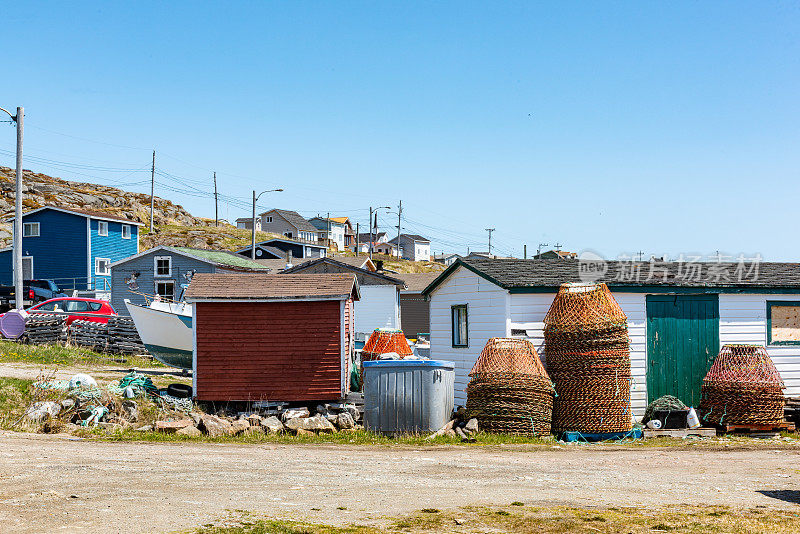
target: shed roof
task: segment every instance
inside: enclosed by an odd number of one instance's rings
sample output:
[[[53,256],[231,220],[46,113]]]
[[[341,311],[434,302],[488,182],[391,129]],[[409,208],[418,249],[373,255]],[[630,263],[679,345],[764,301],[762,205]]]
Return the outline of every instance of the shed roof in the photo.
[[[612,289],[635,291],[676,292],[680,291],[717,293],[724,292],[800,292],[800,263],[773,262],[747,263],[717,262],[654,262],[606,261],[607,270],[597,280],[606,283]],[[429,294],[455,270],[463,267],[499,286],[512,292],[530,292],[553,291],[563,283],[583,281],[579,269],[584,262],[575,259],[551,260],[493,259],[475,257],[471,258],[459,258],[428,286],[422,293]]]
[[[355,276],[351,274],[301,274],[290,276],[275,274],[251,273],[198,273],[193,277],[185,296],[186,300],[192,302],[208,300],[253,301],[286,300],[328,300],[333,299],[346,300],[352,296],[355,300],[359,299],[358,285]]]
[[[333,258],[325,257],[304,262],[284,270],[283,273],[290,274],[299,273],[316,265],[324,263],[362,275],[363,276],[375,278],[398,286],[402,289],[405,285],[403,280],[393,277],[388,276],[382,273],[362,268],[358,266],[343,262]],[[362,279],[363,285],[367,284]]]
[[[401,239],[405,238],[405,239],[417,242],[431,243],[428,239],[416,234],[400,234]],[[397,236],[389,241],[391,243],[397,243]]]
[[[442,271],[435,272],[415,273],[398,273],[394,276],[405,282],[407,288],[405,293],[420,293],[432,282],[440,275]]]
[[[178,254],[211,264],[228,268],[248,270],[266,270],[266,267],[260,264],[233,252],[192,248],[186,247],[176,247],[161,245],[128,257],[111,264],[112,268],[151,253],[160,251]]]
[[[316,232],[318,229],[315,227],[307,220],[294,210],[273,209],[259,214],[262,216],[271,213],[277,213],[295,227],[297,230],[302,231]]]

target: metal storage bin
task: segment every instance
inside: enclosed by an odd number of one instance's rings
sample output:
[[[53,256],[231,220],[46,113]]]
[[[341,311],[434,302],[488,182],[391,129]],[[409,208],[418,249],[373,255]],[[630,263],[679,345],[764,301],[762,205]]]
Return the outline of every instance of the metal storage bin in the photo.
[[[455,365],[453,361],[427,360],[380,360],[363,362],[365,426],[369,430],[386,433],[407,432],[428,432],[437,430],[449,421],[453,410]]]

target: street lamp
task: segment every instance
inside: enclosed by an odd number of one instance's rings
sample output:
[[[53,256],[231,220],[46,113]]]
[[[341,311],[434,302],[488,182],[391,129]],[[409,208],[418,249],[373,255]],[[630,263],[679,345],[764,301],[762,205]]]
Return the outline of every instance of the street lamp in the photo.
[[[17,309],[22,309],[23,295],[22,250],[22,176],[23,172],[22,163],[24,108],[17,106],[17,114],[13,115],[4,108],[0,108],[0,110],[8,114],[12,121],[16,123],[17,136],[16,159],[16,183],[15,206],[15,214],[13,234],[13,268],[15,292],[15,305]]]
[[[273,192],[282,192],[284,189],[275,189],[263,191],[257,195],[255,190],[253,190],[252,220],[252,231],[251,254],[251,259],[255,261],[255,247],[256,225],[256,203],[258,199],[262,195],[266,193]]]
[[[375,208],[370,207],[370,240],[369,251],[370,259],[372,259],[373,247],[374,238],[373,235],[373,228],[377,231],[376,225],[373,225],[373,213],[375,213],[377,219],[377,211],[380,209],[384,209],[391,210],[391,206],[383,206]]]

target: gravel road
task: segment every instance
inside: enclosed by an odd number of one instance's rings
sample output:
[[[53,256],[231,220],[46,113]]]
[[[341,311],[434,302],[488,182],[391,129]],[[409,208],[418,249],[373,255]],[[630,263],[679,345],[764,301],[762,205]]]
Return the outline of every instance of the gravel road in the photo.
[[[511,448],[430,447],[417,449],[393,447],[89,442],[70,437],[0,432],[0,524],[4,532],[166,532],[197,526],[224,517],[227,510],[247,510],[277,517],[335,523],[369,522],[429,507],[444,509],[473,504],[505,504],[518,500],[529,504],[591,506],[657,505],[677,503],[743,506],[798,507],[791,499],[800,494],[799,450],[739,450],[613,449],[595,446],[562,446],[534,451]]]

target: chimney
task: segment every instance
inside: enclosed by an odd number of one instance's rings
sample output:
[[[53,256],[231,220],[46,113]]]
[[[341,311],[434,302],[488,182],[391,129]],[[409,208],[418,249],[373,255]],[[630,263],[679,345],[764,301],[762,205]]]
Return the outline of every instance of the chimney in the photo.
[[[292,267],[293,266],[292,261],[292,251],[288,250],[286,254],[286,264],[285,268],[288,269]]]
[[[376,268],[376,272],[381,273],[383,273],[383,260],[376,260],[375,263]]]

